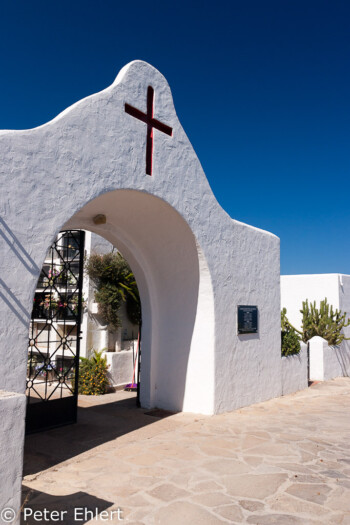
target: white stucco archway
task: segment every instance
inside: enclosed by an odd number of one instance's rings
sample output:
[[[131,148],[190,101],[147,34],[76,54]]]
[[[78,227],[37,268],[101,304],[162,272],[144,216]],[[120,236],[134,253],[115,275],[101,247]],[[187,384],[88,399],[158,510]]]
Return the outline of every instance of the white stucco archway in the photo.
[[[0,506],[19,508],[22,458],[18,453],[23,447],[28,327],[35,287],[46,252],[60,229],[66,226],[94,230],[120,248],[129,261],[138,281],[147,320],[143,335],[143,373],[140,401],[146,406],[190,411],[208,414],[222,412],[281,395],[279,239],[271,234],[231,219],[215,199],[198,159],[177,117],[170,89],[164,77],[148,63],[136,61],[124,67],[110,87],[75,104],[49,123],[31,130],[0,131],[0,255],[0,417],[6,428],[6,441],[12,445],[0,447],[0,483],[1,489]],[[237,305],[254,305],[258,314],[259,328],[254,334],[237,333]],[[100,213],[107,215],[107,225],[95,228],[91,218]]]
[[[23,378],[25,374],[27,328],[35,285],[47,249],[61,227],[68,224],[72,216],[99,199],[115,191],[135,191],[154,198],[142,203],[147,208],[157,198],[177,213],[178,220],[174,232],[178,253],[182,251],[181,228],[186,224],[200,253],[209,285],[200,279],[200,289],[206,289],[206,309],[189,318],[185,331],[195,333],[195,324],[198,332],[191,344],[203,333],[202,358],[192,356],[198,367],[195,382],[210,384],[209,397],[196,394],[197,388],[193,388],[190,398],[186,395],[186,409],[206,413],[219,412],[278,395],[280,391],[279,260],[279,240],[273,235],[231,219],[216,201],[197,157],[176,115],[170,89],[164,77],[150,65],[136,60],[124,67],[110,87],[77,103],[48,123],[32,130],[16,131],[0,131],[1,206],[2,214],[0,221],[1,265],[0,297],[3,314],[0,318],[0,357],[4,365],[0,370],[0,386],[8,391],[23,392]],[[258,305],[260,332],[249,337],[237,334],[237,304]],[[133,228],[133,218],[120,234],[119,245]],[[211,335],[199,329],[199,318],[214,331]],[[158,394],[165,406],[181,406]],[[110,218],[117,212],[110,203],[110,209],[104,210]],[[155,253],[161,253],[162,246],[153,243]],[[154,211],[154,227],[161,228]],[[111,229],[119,227],[116,223],[106,224]],[[171,334],[171,323],[167,322],[166,331]],[[151,389],[144,398],[151,402]],[[129,211],[128,197],[125,202],[125,211]],[[10,347],[11,362],[6,359]],[[134,269],[138,272],[135,256]]]
[[[164,224],[169,221],[176,225],[169,233],[167,250],[182,254],[184,244],[182,238],[188,238],[189,253],[199,252],[202,269],[198,272],[200,299],[206,307],[189,316],[185,326],[175,328],[193,336],[190,353],[184,348],[190,368],[179,362],[180,374],[186,374],[185,387],[174,386],[174,397],[168,383],[166,397],[160,385],[161,376],[151,364],[149,392],[143,391],[144,402],[158,402],[160,406],[206,413],[219,412],[278,395],[281,390],[280,376],[279,275],[279,241],[274,235],[232,220],[219,205],[212,192],[196,155],[176,115],[170,89],[164,77],[153,67],[141,61],[135,61],[123,68],[112,86],[77,103],[50,122],[33,130],[15,131],[0,131],[0,166],[2,179],[0,237],[2,258],[0,287],[2,315],[0,319],[0,357],[4,365],[0,370],[0,384],[3,390],[24,392],[23,378],[25,374],[27,329],[35,286],[46,251],[57,233],[76,213],[81,214],[100,199],[106,199],[108,209],[98,210],[111,218],[118,213],[115,206],[108,201],[114,191],[135,191],[150,198],[139,205],[151,210],[148,218],[154,226],[148,240],[156,255],[163,252],[166,235],[161,228],[162,201],[169,208]],[[144,247],[136,257],[127,245],[132,243],[135,254],[144,241],[133,230],[138,211],[131,215],[129,208],[133,208],[131,193],[123,193],[127,197],[122,204],[130,219],[121,232],[116,220],[106,224],[111,229],[119,232],[119,246],[125,241],[125,251],[140,281],[141,270],[152,260],[156,269],[157,257],[149,254]],[[259,307],[259,333],[242,337],[237,332],[237,304],[253,304]],[[173,348],[173,326],[169,319],[158,331],[165,330],[170,338],[168,348]],[[148,272],[148,284],[154,281],[152,289],[158,287],[155,270]],[[152,236],[157,227],[163,240],[157,244]],[[165,306],[154,301],[152,315]],[[200,340],[201,351],[191,352],[197,345]],[[171,351],[166,360],[171,363],[174,355]],[[192,388],[192,371],[197,366]],[[168,257],[169,272],[174,264]],[[11,348],[11,361],[5,358]],[[159,356],[155,346],[153,355]]]
[[[141,405],[145,407],[161,407],[171,410],[199,411],[205,413],[213,413],[214,359],[213,349],[214,331],[214,304],[209,272],[204,256],[192,232],[182,217],[163,200],[145,193],[133,190],[115,190],[101,195],[85,205],[64,225],[63,229],[78,228],[91,230],[105,238],[121,250],[133,269],[139,287],[143,309]],[[106,214],[107,224],[96,226],[91,219],[100,213]]]

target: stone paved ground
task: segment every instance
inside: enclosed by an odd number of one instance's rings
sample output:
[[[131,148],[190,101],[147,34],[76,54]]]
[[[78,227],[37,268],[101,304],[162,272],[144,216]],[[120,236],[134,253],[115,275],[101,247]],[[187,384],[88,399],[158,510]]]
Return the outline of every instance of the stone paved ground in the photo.
[[[24,495],[27,499],[26,507],[32,509],[66,510],[62,523],[92,523],[164,524],[168,525],[242,523],[265,525],[350,524],[350,378],[342,378],[324,383],[319,383],[304,391],[222,415],[210,417],[190,414],[178,414],[163,418],[146,415],[144,410],[134,408],[134,399],[122,392],[96,398],[80,396],[79,424],[27,437],[25,460]],[[86,507],[90,509],[108,510],[96,520],[78,510],[74,518],[73,509]],[[27,518],[26,523],[38,523]]]

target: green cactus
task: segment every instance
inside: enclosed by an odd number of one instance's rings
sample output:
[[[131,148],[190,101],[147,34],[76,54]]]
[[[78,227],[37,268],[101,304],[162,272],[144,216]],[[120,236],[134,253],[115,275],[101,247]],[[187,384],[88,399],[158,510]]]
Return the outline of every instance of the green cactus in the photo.
[[[342,329],[350,325],[350,318],[346,320],[346,313],[342,313],[337,309],[333,310],[333,306],[327,303],[327,297],[325,300],[320,302],[320,308],[316,309],[316,301],[315,301],[309,305],[308,300],[304,301],[301,312],[303,316],[303,340],[306,341],[317,335],[327,340],[330,346],[337,346],[345,339],[349,339],[342,333]]]
[[[300,331],[294,328],[297,333],[299,333],[303,341],[306,342],[314,336],[319,336],[327,340],[328,344],[331,346],[335,346],[340,345],[343,340],[350,340],[342,333],[342,329],[350,325],[350,318],[346,319],[347,314],[333,309],[333,306],[328,304],[326,297],[322,302],[321,300],[319,310],[316,306],[316,301],[309,303],[307,298],[302,304],[302,310],[300,310],[302,317],[302,330]]]
[[[326,297],[320,304],[319,308],[316,307],[316,301],[309,303],[308,299],[303,300],[301,313],[302,315],[302,329],[298,330],[288,321],[286,308],[283,308],[281,315],[282,341],[282,355],[290,355],[299,352],[297,339],[301,339],[304,343],[315,336],[319,336],[325,339],[330,346],[337,346],[341,344],[343,340],[350,340],[350,337],[347,338],[342,332],[343,328],[350,326],[350,318],[347,319],[347,314],[342,312],[337,309],[334,310],[332,305],[329,305]]]

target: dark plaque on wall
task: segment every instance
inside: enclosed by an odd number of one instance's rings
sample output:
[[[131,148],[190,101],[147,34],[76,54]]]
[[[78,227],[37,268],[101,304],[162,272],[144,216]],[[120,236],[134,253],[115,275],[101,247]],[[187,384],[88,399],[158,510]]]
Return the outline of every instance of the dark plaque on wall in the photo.
[[[238,305],[238,334],[242,334],[257,333],[258,331],[258,310],[257,306],[242,305]]]

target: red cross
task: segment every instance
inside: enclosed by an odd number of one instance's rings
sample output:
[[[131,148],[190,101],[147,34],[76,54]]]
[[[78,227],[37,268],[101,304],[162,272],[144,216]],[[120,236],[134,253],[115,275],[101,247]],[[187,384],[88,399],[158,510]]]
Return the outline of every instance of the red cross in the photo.
[[[153,149],[153,128],[154,128],[172,137],[172,128],[166,125],[153,117],[154,113],[154,89],[149,85],[147,92],[147,113],[143,113],[138,109],[126,103],[125,104],[125,112],[147,124],[147,132],[146,155],[146,174],[152,175]]]

